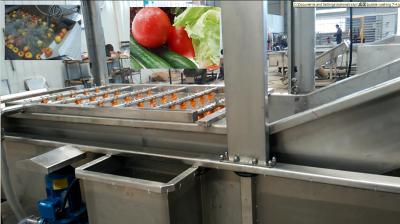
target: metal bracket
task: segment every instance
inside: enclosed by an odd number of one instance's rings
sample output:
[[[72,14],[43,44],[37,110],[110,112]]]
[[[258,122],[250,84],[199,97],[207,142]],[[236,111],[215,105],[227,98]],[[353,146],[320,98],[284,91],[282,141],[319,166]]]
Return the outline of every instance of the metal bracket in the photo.
[[[72,146],[68,145],[66,146],[60,147],[40,155],[34,157],[29,159],[23,160],[17,162],[17,167],[23,169],[30,171],[48,174],[86,158],[86,153]]]
[[[240,185],[241,201],[241,205],[242,223],[245,224],[250,224],[255,223],[256,218],[255,211],[256,210],[254,192],[255,185],[254,181],[254,177],[240,177]]]
[[[226,108],[221,109],[197,121],[197,124],[201,126],[208,127],[210,127],[212,124],[213,123],[225,117],[226,115]]]

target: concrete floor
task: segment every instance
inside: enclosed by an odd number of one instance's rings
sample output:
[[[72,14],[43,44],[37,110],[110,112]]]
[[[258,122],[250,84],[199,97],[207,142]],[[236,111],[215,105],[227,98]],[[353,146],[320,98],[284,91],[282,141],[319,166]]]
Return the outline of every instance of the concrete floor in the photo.
[[[268,79],[268,86],[269,88],[273,88],[273,92],[276,93],[287,94],[288,92],[288,86],[287,81],[286,79],[283,83],[283,76],[282,74],[278,72],[277,68],[273,67],[271,68],[270,66],[269,70]]]

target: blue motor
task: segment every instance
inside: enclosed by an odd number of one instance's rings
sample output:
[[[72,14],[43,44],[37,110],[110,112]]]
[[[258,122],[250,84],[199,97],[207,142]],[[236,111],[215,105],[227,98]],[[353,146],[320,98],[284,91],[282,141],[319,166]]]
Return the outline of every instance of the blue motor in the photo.
[[[72,166],[66,166],[45,176],[47,198],[37,202],[40,215],[41,223],[56,224],[83,224],[88,223],[86,207],[82,200],[79,182],[79,180],[75,178],[74,169]]]

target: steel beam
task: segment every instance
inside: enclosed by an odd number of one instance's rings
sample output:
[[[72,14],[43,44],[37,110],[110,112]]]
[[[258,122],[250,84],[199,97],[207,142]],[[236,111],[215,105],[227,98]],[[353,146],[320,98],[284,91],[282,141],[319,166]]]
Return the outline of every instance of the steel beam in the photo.
[[[315,84],[315,38],[315,8],[294,8],[292,18],[292,24],[291,41],[293,45],[289,47],[294,48],[294,51],[292,57],[292,66],[296,66],[292,74],[295,74],[295,80],[293,88],[294,93],[308,93],[314,90]]]
[[[283,163],[277,163],[275,167],[256,166],[244,164],[239,164],[227,161],[223,161],[215,160],[215,157],[191,157],[186,154],[179,152],[170,151],[171,155],[165,154],[161,151],[151,151],[153,152],[139,150],[137,147],[133,147],[132,150],[125,150],[87,145],[72,144],[63,142],[43,140],[21,137],[6,136],[6,141],[10,144],[20,144],[46,148],[53,147],[61,147],[67,144],[87,152],[107,154],[120,154],[131,155],[129,154],[143,155],[174,159],[182,160],[184,162],[195,166],[213,168],[213,169],[259,174],[259,176],[269,176],[299,180],[312,183],[320,183],[362,189],[377,192],[387,192],[400,194],[400,179],[397,177],[356,172],[352,172],[334,169],[329,169],[307,166],[302,166]]]
[[[399,35],[400,37],[400,8],[398,9],[397,20],[397,35]]]
[[[254,198],[254,182],[253,177],[240,177],[240,184],[241,200],[242,220],[241,224],[251,224],[256,223],[255,207]]]
[[[269,153],[267,133],[265,128],[266,104],[265,98],[267,89],[265,88],[266,84],[267,65],[266,60],[266,39],[264,23],[264,4],[268,2],[258,1],[221,1],[223,30],[224,62],[226,73],[225,84],[227,112],[228,138],[229,158],[238,162],[237,158],[240,158],[240,163],[250,163],[255,157],[261,164],[265,164]]]
[[[289,94],[293,93],[294,88],[293,87],[292,78],[296,77],[295,76],[294,61],[294,35],[293,37],[294,29],[294,10],[293,5],[291,0],[286,4],[287,10],[286,23],[287,35],[288,51],[287,49],[288,61],[288,69],[287,73],[288,77],[288,92]]]
[[[400,131],[399,127],[400,121],[398,114],[400,114],[400,78],[365,90],[360,93],[356,93],[332,102],[270,124],[270,130],[274,155],[282,161],[293,164],[345,170],[380,174],[389,172],[400,168],[400,140],[396,136],[400,136]]]
[[[88,1],[82,0],[82,9],[85,28],[85,33],[88,51],[90,62],[91,73],[94,79],[94,83],[99,86],[108,83],[107,76],[108,72],[107,67],[105,47],[104,31],[103,31],[100,14],[100,9],[98,5],[98,1]]]

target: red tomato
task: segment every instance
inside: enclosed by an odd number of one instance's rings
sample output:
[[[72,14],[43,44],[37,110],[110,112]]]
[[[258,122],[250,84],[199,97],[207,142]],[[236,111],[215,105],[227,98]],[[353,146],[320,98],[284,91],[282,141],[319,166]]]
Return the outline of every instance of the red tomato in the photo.
[[[160,46],[166,43],[171,25],[168,15],[164,11],[159,8],[155,7],[145,7],[140,10],[136,15],[131,24],[132,28],[132,34],[136,41],[140,44],[145,47],[151,48],[155,48]]]
[[[192,41],[183,27],[172,27],[170,30],[168,38],[168,45],[170,50],[188,58],[194,58],[195,54],[194,47],[193,49]]]

